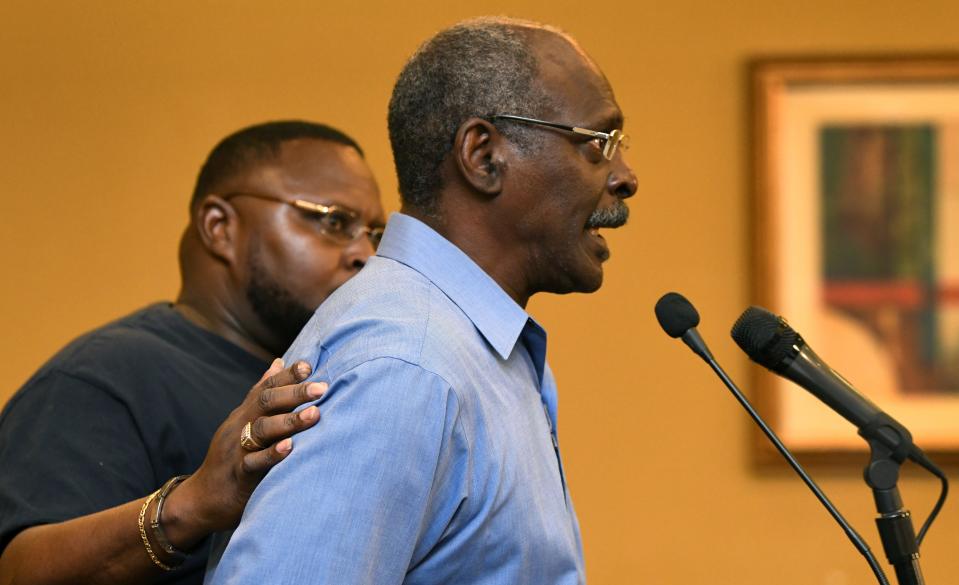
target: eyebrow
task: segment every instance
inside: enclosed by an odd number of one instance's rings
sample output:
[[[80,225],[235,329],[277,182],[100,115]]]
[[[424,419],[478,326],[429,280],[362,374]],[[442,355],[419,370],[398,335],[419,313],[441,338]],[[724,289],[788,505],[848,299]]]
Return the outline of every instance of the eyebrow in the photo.
[[[622,128],[625,122],[625,118],[621,111],[613,114],[609,114],[600,119],[594,129],[605,131],[617,128]]]

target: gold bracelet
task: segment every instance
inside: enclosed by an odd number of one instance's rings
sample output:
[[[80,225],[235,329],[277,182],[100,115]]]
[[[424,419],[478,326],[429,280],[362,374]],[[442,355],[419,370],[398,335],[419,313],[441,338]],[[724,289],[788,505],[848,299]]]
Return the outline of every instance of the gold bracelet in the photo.
[[[158,567],[165,571],[172,571],[174,568],[162,562],[154,552],[152,547],[147,537],[144,525],[144,519],[148,508],[150,504],[156,497],[160,491],[159,489],[148,496],[145,501],[140,510],[138,518],[138,526],[141,538],[147,553],[154,564]]]

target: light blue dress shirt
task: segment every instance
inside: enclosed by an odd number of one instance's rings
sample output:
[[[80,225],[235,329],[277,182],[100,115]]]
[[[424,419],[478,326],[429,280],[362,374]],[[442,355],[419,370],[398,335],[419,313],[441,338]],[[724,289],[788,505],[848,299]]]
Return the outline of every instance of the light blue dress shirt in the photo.
[[[288,363],[299,358],[315,365],[312,379],[331,383],[321,401],[321,420],[315,427],[295,436],[292,454],[268,474],[253,495],[220,561],[209,571],[214,585],[248,583],[527,585],[578,584],[586,581],[579,530],[564,479],[555,431],[557,397],[554,379],[545,361],[546,332],[464,253],[420,221],[401,214],[392,215],[376,256],[322,305],[285,356]]]

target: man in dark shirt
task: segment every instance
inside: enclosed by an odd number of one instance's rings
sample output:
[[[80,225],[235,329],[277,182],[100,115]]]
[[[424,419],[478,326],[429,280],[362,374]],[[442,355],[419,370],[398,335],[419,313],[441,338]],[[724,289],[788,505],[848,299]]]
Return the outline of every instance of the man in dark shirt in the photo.
[[[314,424],[320,415],[315,406],[293,414],[292,409],[323,394],[324,384],[301,384],[310,368],[301,362],[283,371],[282,361],[268,362],[285,349],[326,296],[362,268],[378,242],[384,221],[377,186],[356,142],[333,128],[308,122],[288,121],[251,126],[226,138],[211,152],[198,177],[180,247],[182,287],[176,303],[157,303],[78,338],[50,360],[9,400],[0,419],[0,583],[200,583],[206,558],[206,535],[235,525],[253,488],[267,470],[291,452],[290,434]],[[185,481],[168,481],[192,473]]]

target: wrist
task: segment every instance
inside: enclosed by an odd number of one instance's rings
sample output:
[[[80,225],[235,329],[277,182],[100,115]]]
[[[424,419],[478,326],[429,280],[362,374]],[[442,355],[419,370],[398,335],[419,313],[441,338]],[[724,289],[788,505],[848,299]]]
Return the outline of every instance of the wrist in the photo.
[[[190,551],[196,547],[202,539],[214,531],[206,520],[206,515],[202,513],[201,497],[196,490],[196,482],[189,476],[173,489],[167,496],[158,519],[160,525],[166,538],[172,546],[181,551]]]

